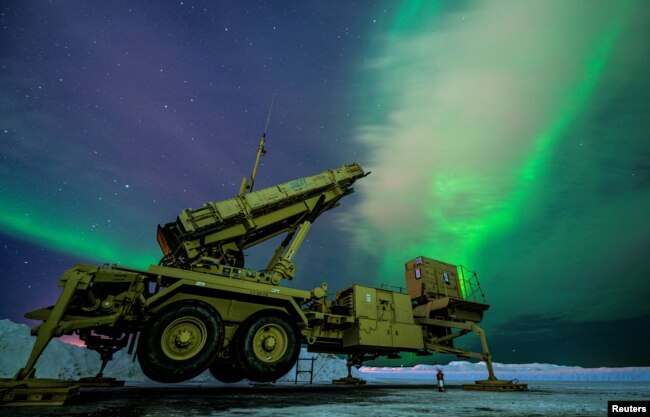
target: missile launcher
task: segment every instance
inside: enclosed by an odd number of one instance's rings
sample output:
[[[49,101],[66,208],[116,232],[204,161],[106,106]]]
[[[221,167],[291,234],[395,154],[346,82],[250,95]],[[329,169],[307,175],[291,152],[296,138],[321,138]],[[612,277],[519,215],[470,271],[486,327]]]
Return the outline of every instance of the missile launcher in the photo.
[[[406,264],[408,294],[360,285],[353,285],[337,293],[334,299],[329,298],[326,282],[310,291],[280,286],[281,279],[292,279],[296,274],[294,259],[312,224],[321,214],[338,206],[342,198],[352,193],[355,182],[369,174],[358,164],[354,163],[253,192],[259,161],[264,152],[265,134],[260,142],[252,177],[244,180],[238,194],[227,200],[206,203],[202,208],[182,210],[175,221],[158,227],[157,240],[164,254],[160,264],[141,270],[106,264],[102,266],[78,265],[64,273],[59,282],[62,291],[55,305],[27,313],[26,317],[43,322],[31,331],[37,337],[27,363],[12,379],[0,381],[0,404],[7,405],[61,404],[77,393],[80,385],[100,385],[114,383],[103,376],[103,370],[116,351],[126,348],[135,355],[145,375],[158,382],[176,383],[191,379],[208,369],[217,380],[230,383],[246,379],[260,383],[272,382],[289,372],[296,363],[302,345],[312,352],[330,352],[348,355],[348,377],[338,383],[360,383],[350,376],[350,367],[381,356],[396,358],[403,351],[429,356],[432,351],[485,360],[488,365],[489,381],[468,389],[521,390],[525,385],[497,381],[491,366],[491,359],[484,333],[478,325],[489,305],[472,290],[479,283],[475,275],[459,279],[456,266],[420,257]],[[88,349],[99,351],[102,363],[99,373],[94,377],[66,383],[36,378],[36,363],[52,338],[75,333]],[[249,269],[244,264],[244,250],[283,234],[284,238],[262,270]],[[480,337],[483,353],[475,353],[453,346],[453,339],[472,332]]]

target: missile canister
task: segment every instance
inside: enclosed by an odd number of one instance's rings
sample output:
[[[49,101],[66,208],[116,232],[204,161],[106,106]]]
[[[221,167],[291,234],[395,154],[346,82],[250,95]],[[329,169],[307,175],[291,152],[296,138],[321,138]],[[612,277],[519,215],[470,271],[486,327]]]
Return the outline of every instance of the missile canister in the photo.
[[[315,175],[298,179],[217,202],[210,202],[198,209],[185,209],[179,214],[177,221],[158,227],[158,241],[165,256],[162,263],[166,265],[182,266],[205,256],[217,259],[224,259],[225,263],[239,266],[243,265],[243,250],[285,232],[291,233],[304,220],[309,217],[312,221],[323,212],[335,206],[341,198],[353,192],[351,187],[356,180],[367,175],[359,164],[351,163],[340,168],[327,170]]]

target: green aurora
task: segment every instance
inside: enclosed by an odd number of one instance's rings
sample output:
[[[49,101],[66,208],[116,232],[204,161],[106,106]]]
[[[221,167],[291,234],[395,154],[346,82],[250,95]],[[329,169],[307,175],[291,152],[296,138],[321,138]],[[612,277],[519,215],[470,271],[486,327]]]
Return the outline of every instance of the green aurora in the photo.
[[[423,255],[476,269],[492,307],[487,327],[507,331],[505,322],[515,321],[514,310],[522,317],[550,318],[565,323],[635,317],[648,313],[638,294],[636,308],[612,312],[610,303],[602,303],[607,277],[596,278],[597,285],[589,283],[594,277],[578,275],[590,262],[578,247],[600,255],[610,250],[607,244],[599,246],[584,231],[590,224],[612,233],[616,242],[631,227],[620,225],[617,213],[634,216],[640,207],[648,207],[648,191],[633,196],[621,190],[621,198],[614,200],[601,194],[603,183],[615,183],[626,189],[639,161],[628,156],[619,159],[626,173],[581,170],[597,152],[629,153],[611,144],[618,136],[586,138],[587,123],[602,101],[603,92],[617,85],[612,75],[630,61],[625,48],[639,23],[635,16],[635,2],[620,2],[596,11],[587,3],[576,2],[554,9],[557,4],[470,3],[404,2],[389,35],[373,53],[375,58],[366,68],[369,90],[377,92],[365,126],[359,127],[358,140],[369,149],[372,187],[384,193],[364,194],[356,216],[362,227],[356,233],[358,244],[375,253],[381,264],[379,279],[401,287],[405,261]],[[557,274],[563,253],[579,253],[584,262],[566,261],[572,275],[570,288],[599,288],[595,291],[559,292],[550,298],[534,300],[546,288],[567,287],[565,274]],[[524,22],[508,33],[498,28],[504,16]],[[644,146],[637,130],[627,141],[643,155]],[[584,149],[583,144],[592,144],[591,154],[568,153],[566,149]],[[642,286],[641,271],[628,278]],[[609,263],[627,269],[624,259]],[[623,296],[624,291],[616,288],[609,296]],[[630,233],[638,245],[644,240],[636,233]],[[571,190],[567,177],[580,184]],[[567,161],[567,154],[575,154],[576,160]],[[540,247],[540,241],[548,241],[550,246]],[[408,213],[398,213],[398,204]]]
[[[620,21],[615,21],[602,31],[590,46],[592,53],[582,64],[586,76],[582,78],[572,91],[562,92],[564,96],[556,114],[550,118],[540,134],[533,138],[530,154],[519,169],[514,169],[512,178],[506,180],[513,184],[502,194],[497,190],[489,190],[498,195],[502,203],[498,206],[485,205],[481,197],[463,203],[474,207],[470,209],[472,216],[457,218],[450,215],[457,195],[471,193],[483,185],[480,178],[470,173],[459,178],[440,177],[438,172],[433,173],[431,181],[431,209],[426,213],[429,220],[440,228],[440,233],[447,235],[461,244],[455,246],[458,252],[450,254],[453,259],[474,264],[478,252],[490,243],[490,237],[504,233],[517,225],[531,200],[544,180],[544,172],[559,143],[565,136],[572,123],[585,108],[605,68],[609,57],[622,29]],[[405,2],[391,33],[389,51],[400,50],[399,43],[409,41],[404,39],[436,27],[435,22],[439,12],[438,2],[410,2]],[[406,253],[418,253],[441,250],[433,239],[406,247],[396,258],[387,257],[382,272],[387,276],[401,268]],[[388,79],[386,83],[396,83],[400,80]],[[422,65],[425,71],[430,67]]]

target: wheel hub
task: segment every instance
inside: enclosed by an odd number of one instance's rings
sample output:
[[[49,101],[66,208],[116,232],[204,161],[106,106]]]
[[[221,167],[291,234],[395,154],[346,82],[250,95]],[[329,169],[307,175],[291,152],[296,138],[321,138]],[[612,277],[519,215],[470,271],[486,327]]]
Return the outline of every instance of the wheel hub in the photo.
[[[198,318],[189,316],[185,316],[177,319],[170,323],[165,329],[161,338],[161,345],[163,352],[169,359],[176,360],[186,360],[195,356],[202,350],[206,343],[208,337],[206,325]]]
[[[192,335],[190,331],[186,329],[184,329],[177,334],[175,341],[176,346],[181,347],[185,347],[189,345],[192,341]]]
[[[279,326],[273,324],[269,324],[259,329],[256,334],[254,340],[254,353],[259,359],[265,362],[274,362],[282,358],[288,347],[288,337],[285,331]]]
[[[269,352],[273,350],[277,344],[277,339],[273,336],[272,335],[265,338],[262,345],[264,349],[264,350],[269,351]]]

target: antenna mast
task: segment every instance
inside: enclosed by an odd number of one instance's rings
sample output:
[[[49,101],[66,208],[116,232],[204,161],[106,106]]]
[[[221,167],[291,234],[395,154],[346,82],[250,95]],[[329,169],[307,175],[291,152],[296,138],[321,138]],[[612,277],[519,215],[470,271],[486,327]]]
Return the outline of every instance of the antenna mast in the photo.
[[[260,161],[262,156],[266,154],[265,144],[266,136],[274,102],[276,94],[274,94],[271,102],[263,134],[260,140],[258,148],[257,154],[249,184],[247,178],[243,178],[240,189],[239,195],[243,195],[248,191],[249,193],[252,192],[255,182]]]

